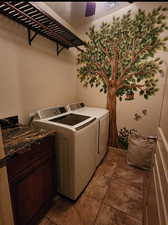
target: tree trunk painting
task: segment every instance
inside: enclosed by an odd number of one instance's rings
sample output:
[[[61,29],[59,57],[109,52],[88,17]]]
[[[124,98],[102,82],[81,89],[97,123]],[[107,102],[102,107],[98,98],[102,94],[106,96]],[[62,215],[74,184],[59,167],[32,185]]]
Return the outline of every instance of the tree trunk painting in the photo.
[[[78,74],[77,75],[84,87],[90,86],[91,87],[98,87],[101,92],[107,94],[107,108],[109,111],[110,118],[109,123],[109,146],[118,147],[118,136],[116,119],[117,119],[116,111],[117,103],[124,100],[134,100],[134,93],[137,92],[147,100],[150,96],[154,95],[158,90],[157,85],[158,79],[158,75],[163,72],[160,66],[163,62],[160,57],[155,56],[159,50],[168,51],[166,44],[168,39],[168,37],[162,37],[161,33],[168,29],[166,22],[167,20],[167,14],[168,8],[160,6],[154,9],[149,12],[139,9],[138,12],[131,15],[130,9],[127,13],[121,17],[113,17],[112,22],[110,23],[102,23],[98,29],[96,30],[94,26],[90,27],[88,32],[86,32],[88,39],[83,51],[78,54],[77,59],[77,64],[81,66],[77,70]]]
[[[116,112],[117,100],[115,95],[111,95],[109,90],[109,93],[107,95],[107,108],[109,111],[109,137],[108,142],[109,146],[112,146],[117,147],[118,145],[118,134],[117,127]]]

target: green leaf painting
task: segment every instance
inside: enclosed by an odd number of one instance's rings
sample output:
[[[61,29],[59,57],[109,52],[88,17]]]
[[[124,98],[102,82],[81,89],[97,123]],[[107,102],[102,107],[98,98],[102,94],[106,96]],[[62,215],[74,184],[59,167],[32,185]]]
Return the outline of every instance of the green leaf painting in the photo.
[[[161,66],[163,62],[159,57],[155,57],[156,53],[161,50],[163,51],[167,51],[166,43],[168,39],[168,37],[161,38],[162,31],[168,30],[166,22],[166,18],[165,14],[167,13],[168,9],[161,6],[149,12],[139,9],[137,13],[133,14],[129,11],[121,17],[113,17],[111,23],[107,23],[103,22],[97,30],[94,26],[91,26],[86,34],[88,38],[84,51],[79,53],[77,57],[77,63],[79,66],[78,71],[78,77],[85,87],[89,86],[99,88],[100,92],[107,93],[107,107],[110,113],[109,136],[109,145],[113,146],[117,146],[118,142],[118,136],[116,120],[116,103],[125,100],[133,100],[135,91],[139,93],[139,95],[147,99],[158,91],[157,84],[159,76],[162,73]]]

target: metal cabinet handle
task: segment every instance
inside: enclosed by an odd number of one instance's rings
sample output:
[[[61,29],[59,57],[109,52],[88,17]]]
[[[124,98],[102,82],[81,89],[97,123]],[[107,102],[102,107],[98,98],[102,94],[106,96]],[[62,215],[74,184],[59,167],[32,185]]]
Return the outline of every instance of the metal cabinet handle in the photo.
[[[40,141],[36,141],[36,144],[39,145],[42,143]]]

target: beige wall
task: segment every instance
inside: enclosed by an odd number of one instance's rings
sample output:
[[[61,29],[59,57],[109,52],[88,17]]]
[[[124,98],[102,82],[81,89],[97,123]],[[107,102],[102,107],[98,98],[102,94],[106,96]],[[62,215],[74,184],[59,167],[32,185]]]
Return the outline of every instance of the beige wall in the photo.
[[[157,129],[158,119],[159,121],[160,108],[162,97],[163,86],[165,77],[160,77],[158,87],[161,89],[157,92],[155,96],[150,97],[150,99],[146,100],[138,95],[136,95],[134,101],[126,101],[118,102],[117,109],[117,121],[119,129],[125,126],[128,128],[135,128],[141,133],[148,135],[156,135]],[[91,106],[106,107],[106,95],[102,93],[99,93],[99,90],[95,88],[84,88],[78,80],[77,84],[78,96],[78,100],[83,101],[87,104]],[[97,28],[103,21],[110,22],[113,15],[120,16],[124,14],[127,10],[131,9],[133,13],[137,11],[138,8],[149,10],[160,5],[160,4],[168,6],[168,3],[152,3],[148,2],[144,3],[140,3],[135,3],[108,16],[101,18],[89,24],[89,23],[84,25],[82,31],[80,26],[80,28],[83,39],[88,38],[84,34],[88,29],[89,26],[94,24]],[[142,115],[142,109],[148,109],[148,115],[143,117],[141,120],[137,121],[134,120],[134,114],[137,113]],[[168,53],[159,52],[158,55],[166,62],[168,59]],[[166,64],[164,64],[163,67],[166,76]],[[168,33],[164,33],[164,35],[168,35]]]
[[[45,107],[53,106],[61,104],[66,104],[76,100],[76,82],[74,58],[73,50],[63,50],[58,57],[56,51],[56,45],[55,43],[38,35],[32,43],[32,47],[28,45],[27,36],[27,30],[22,26],[1,15],[0,18],[0,90],[0,118],[19,114],[21,121],[27,121],[28,115],[31,112],[40,108]]]
[[[106,95],[98,92],[100,91],[95,88],[83,88],[76,76],[75,55],[73,50],[63,50],[58,57],[56,54],[56,44],[40,36],[36,37],[31,46],[28,45],[27,38],[27,30],[23,27],[3,16],[0,16],[0,66],[1,70],[0,75],[0,118],[19,114],[20,120],[27,123],[29,113],[40,108],[52,106],[61,104],[65,104],[79,100],[83,101],[87,104],[93,106],[106,107]],[[134,101],[127,101],[119,102],[117,108],[117,116],[119,129],[124,126],[131,128],[137,128],[141,133],[153,135],[156,134],[156,128],[158,121],[160,109],[162,90],[164,82],[164,78],[160,78],[159,84],[160,90],[156,95],[151,97],[150,100],[146,101],[142,97],[136,96]],[[134,13],[139,8],[150,10],[154,6],[160,5],[162,3],[134,3],[128,7],[120,10],[112,14],[92,22],[97,26],[103,21],[111,21],[112,15],[121,15],[131,8]],[[136,122],[133,118],[135,113],[141,114],[142,109],[148,109],[148,115]],[[87,31],[90,24],[82,24],[77,32],[86,40],[86,36],[83,34]],[[167,53],[159,53],[164,60],[168,59]]]

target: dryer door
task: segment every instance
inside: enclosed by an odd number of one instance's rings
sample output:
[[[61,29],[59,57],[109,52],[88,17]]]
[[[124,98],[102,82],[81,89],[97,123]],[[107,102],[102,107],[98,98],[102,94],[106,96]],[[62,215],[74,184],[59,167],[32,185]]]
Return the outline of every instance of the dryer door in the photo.
[[[97,167],[99,163],[100,163],[108,149],[108,140],[109,124],[109,114],[106,114],[105,116],[100,119],[99,124],[99,133],[98,140],[99,142],[97,156]]]

